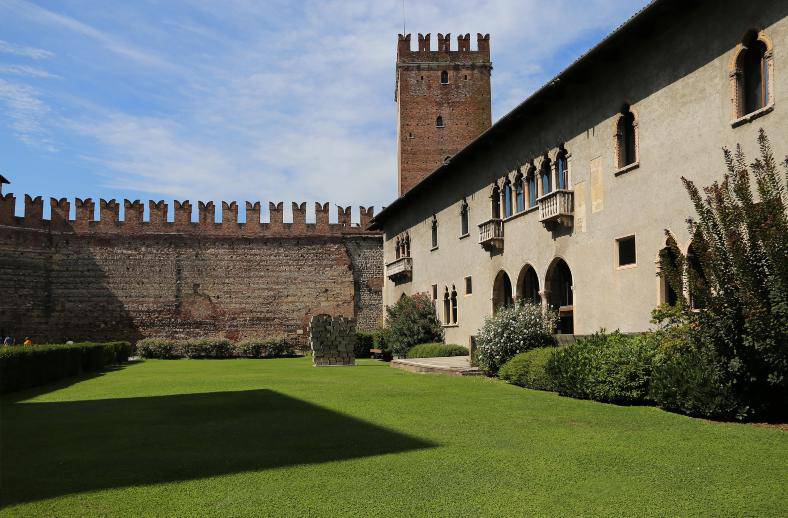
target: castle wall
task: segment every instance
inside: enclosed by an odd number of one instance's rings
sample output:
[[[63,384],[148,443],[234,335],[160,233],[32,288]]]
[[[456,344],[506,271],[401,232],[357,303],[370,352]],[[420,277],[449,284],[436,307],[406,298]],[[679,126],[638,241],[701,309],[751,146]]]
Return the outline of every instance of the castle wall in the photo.
[[[134,203],[127,202],[125,222],[118,219],[117,203],[102,201],[101,220],[92,222],[92,202],[77,200],[77,221],[68,220],[68,201],[52,200],[52,220],[41,219],[42,200],[26,197],[25,218],[13,217],[14,196],[9,194],[0,199],[0,320],[0,331],[21,339],[29,335],[37,343],[70,340],[136,339],[154,336],[182,338],[223,337],[234,339],[288,335],[305,347],[310,316],[321,313],[357,318],[359,330],[378,327],[381,316],[382,236],[350,224],[350,209],[340,209],[339,224],[328,224],[327,205],[318,206],[317,223],[307,225],[297,209],[305,209],[304,204],[294,206],[294,223],[281,222],[281,204],[271,206],[272,222],[262,224],[252,211],[247,211],[247,224],[237,224],[237,209],[227,205],[225,223],[215,224],[212,207],[200,203],[200,222],[191,222],[191,205],[176,202],[175,221],[167,222],[166,206],[151,203],[151,221],[143,221]],[[368,220],[372,209],[362,209],[362,219]]]

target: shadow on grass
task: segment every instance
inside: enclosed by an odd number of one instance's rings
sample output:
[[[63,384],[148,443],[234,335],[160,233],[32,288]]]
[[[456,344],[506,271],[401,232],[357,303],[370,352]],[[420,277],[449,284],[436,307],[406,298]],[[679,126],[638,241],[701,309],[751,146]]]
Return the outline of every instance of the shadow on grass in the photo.
[[[4,404],[0,423],[2,456],[0,505],[4,506],[93,490],[160,483],[303,464],[319,463],[428,448],[436,444],[405,435],[268,390],[243,391],[70,402]]]

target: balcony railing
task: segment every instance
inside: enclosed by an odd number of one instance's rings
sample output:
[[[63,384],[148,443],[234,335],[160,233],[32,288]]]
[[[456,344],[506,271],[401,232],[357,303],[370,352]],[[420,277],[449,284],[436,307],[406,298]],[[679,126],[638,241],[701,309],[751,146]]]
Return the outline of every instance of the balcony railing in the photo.
[[[503,249],[504,241],[504,230],[503,221],[498,218],[493,218],[479,225],[479,244],[486,249],[496,248]]]
[[[574,198],[573,191],[569,190],[556,190],[545,195],[538,199],[539,215],[539,219],[546,227],[550,228],[556,224],[568,226],[572,226],[574,207]]]
[[[392,262],[388,263],[386,267],[387,276],[393,280],[404,280],[412,278],[412,257],[402,257]]]

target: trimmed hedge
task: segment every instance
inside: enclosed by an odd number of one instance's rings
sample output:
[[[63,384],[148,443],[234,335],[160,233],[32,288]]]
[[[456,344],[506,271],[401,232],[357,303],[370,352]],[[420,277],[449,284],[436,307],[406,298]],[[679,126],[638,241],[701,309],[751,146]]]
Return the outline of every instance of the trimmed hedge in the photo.
[[[658,344],[655,334],[650,334],[631,336],[617,332],[611,333],[601,332],[580,340],[573,344],[557,350],[547,362],[546,371],[560,394],[576,398],[623,404],[648,403],[652,374],[657,361]]]
[[[551,391],[555,391],[555,385],[552,379],[546,371],[546,367],[548,362],[559,348],[553,347],[542,347],[518,354],[502,366],[499,371],[499,377],[509,383],[519,386],[531,389]]]
[[[149,338],[137,342],[137,354],[143,358],[150,359],[179,359],[183,358],[196,359],[258,358],[286,357],[295,355],[295,349],[292,343],[285,338],[262,339],[256,338],[244,340],[234,344],[225,339],[213,338],[190,340],[179,340],[160,338]]]
[[[126,342],[112,342],[107,344],[85,343],[63,345],[7,346],[0,348],[0,393],[10,392],[41,385],[64,378],[102,369],[107,365],[126,362],[131,352],[131,345]]]
[[[469,351],[468,348],[458,345],[453,344],[435,343],[419,344],[415,346],[408,351],[407,358],[419,358],[440,357],[463,356],[469,355]]]

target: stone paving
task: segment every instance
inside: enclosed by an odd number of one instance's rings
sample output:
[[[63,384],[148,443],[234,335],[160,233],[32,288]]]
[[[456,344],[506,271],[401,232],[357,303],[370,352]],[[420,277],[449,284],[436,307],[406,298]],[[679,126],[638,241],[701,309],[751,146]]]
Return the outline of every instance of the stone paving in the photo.
[[[470,366],[470,356],[456,356],[454,357],[420,358],[414,359],[396,359],[391,362],[392,367],[414,372],[423,373],[431,373],[464,376],[475,376],[483,374],[479,368]]]

